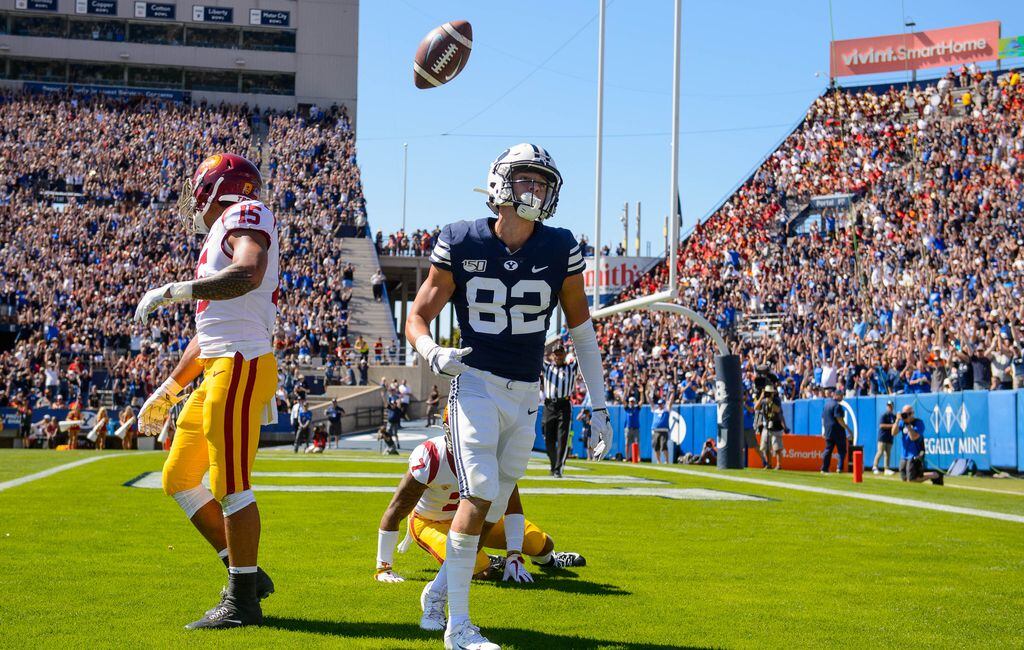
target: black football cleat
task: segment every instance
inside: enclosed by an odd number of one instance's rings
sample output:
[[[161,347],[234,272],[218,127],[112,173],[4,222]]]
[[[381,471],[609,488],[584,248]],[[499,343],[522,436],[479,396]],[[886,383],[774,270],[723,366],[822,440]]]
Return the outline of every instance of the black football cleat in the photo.
[[[265,599],[275,592],[275,587],[274,583],[270,577],[261,567],[257,567],[256,580],[256,586],[257,596],[260,601]],[[225,585],[221,591],[219,604],[204,613],[207,616],[213,613],[224,601],[228,593],[228,589]]]
[[[263,620],[262,613],[258,600],[251,603],[244,607],[238,605],[229,598],[225,598],[221,603],[202,618],[185,626],[185,629],[193,630],[200,629],[227,629],[247,626],[262,625]]]
[[[579,554],[572,552],[556,552],[552,554],[552,560],[546,565],[541,565],[552,568],[563,569],[573,567],[581,567],[586,566],[586,558]]]
[[[227,629],[239,627],[261,625],[263,621],[262,613],[257,592],[258,573],[240,574],[229,574],[229,581],[226,593],[219,604],[210,612],[206,613],[204,617],[185,626],[188,630],[203,629]]]

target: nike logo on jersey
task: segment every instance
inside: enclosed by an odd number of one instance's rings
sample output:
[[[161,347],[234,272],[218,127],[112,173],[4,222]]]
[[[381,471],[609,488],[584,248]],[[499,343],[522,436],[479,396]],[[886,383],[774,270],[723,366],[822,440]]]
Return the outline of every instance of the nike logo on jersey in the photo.
[[[548,268],[548,266],[544,266],[542,267],[532,267],[532,272],[534,273],[538,273]]]
[[[532,415],[536,413],[537,413],[538,409],[536,408],[531,410],[528,409],[528,415]]]

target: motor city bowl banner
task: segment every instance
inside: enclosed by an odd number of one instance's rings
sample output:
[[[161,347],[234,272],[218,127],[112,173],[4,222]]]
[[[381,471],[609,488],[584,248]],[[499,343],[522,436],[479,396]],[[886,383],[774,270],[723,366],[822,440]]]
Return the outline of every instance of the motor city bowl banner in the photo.
[[[983,23],[911,33],[833,41],[830,49],[831,77],[913,70],[943,66],[950,66],[995,59],[999,56],[1000,21],[991,21]]]
[[[632,284],[653,267],[662,258],[654,257],[601,257],[601,304],[605,303],[618,293]],[[594,257],[587,257],[585,261],[584,279],[586,295],[592,297],[595,280],[594,265]]]

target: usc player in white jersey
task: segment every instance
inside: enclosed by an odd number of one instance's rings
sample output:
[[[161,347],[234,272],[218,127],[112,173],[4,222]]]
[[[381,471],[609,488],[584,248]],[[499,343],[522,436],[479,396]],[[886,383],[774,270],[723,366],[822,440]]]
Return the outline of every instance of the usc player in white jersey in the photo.
[[[393,570],[394,551],[401,520],[408,515],[408,533],[401,550],[412,540],[441,564],[445,562],[447,537],[459,503],[458,485],[446,408],[443,426],[446,434],[429,439],[415,448],[409,458],[409,469],[403,477],[381,519],[378,534],[376,581],[394,584],[405,580]],[[511,494],[505,514],[489,531],[483,539],[475,561],[474,577],[489,577],[492,570],[502,571],[502,580],[513,582],[534,582],[525,566],[523,555],[531,557],[534,564],[544,569],[557,569],[585,566],[587,561],[579,553],[554,551],[555,545],[553,538],[525,517],[517,486]],[[445,575],[426,583],[421,595],[421,628],[434,631],[444,630],[446,626],[445,606],[447,587]],[[484,548],[507,551],[506,558],[496,563],[484,552]]]
[[[259,199],[263,181],[255,164],[238,155],[218,154],[206,159],[184,186],[178,202],[179,217],[193,233],[205,235],[193,280],[172,283],[146,292],[138,306],[135,317],[143,322],[151,312],[172,303],[196,300],[196,331],[174,371],[148,399],[138,414],[138,428],[143,435],[158,435],[171,407],[181,401],[183,388],[202,374],[204,379],[185,404],[177,420],[176,435],[163,468],[164,491],[175,498],[193,524],[228,566],[229,579],[219,604],[186,628],[229,628],[263,623],[259,600],[273,592],[273,583],[257,565],[260,519],[249,480],[260,437],[260,426],[276,420],[277,366],[270,341],[276,317],[279,280],[277,219]],[[212,492],[200,481],[209,469]]]

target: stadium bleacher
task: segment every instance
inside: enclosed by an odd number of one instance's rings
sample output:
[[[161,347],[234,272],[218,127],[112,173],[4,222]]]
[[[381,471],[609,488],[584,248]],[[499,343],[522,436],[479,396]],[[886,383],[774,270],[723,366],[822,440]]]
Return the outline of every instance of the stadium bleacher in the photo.
[[[786,398],[813,397],[838,384],[854,395],[1008,388],[1024,385],[1024,363],[1020,274],[1024,267],[1024,237],[1019,220],[1024,206],[1024,90],[1019,71],[979,73],[965,68],[932,82],[882,88],[832,89],[814,101],[803,121],[743,184],[680,245],[678,302],[702,313],[723,332],[744,361],[744,380],[749,389],[758,370],[779,376]],[[633,395],[643,402],[674,395],[676,404],[714,401],[713,347],[700,330],[664,313],[628,312],[598,322],[598,336],[604,350],[610,397],[618,403]],[[788,222],[814,197],[841,192],[857,196],[850,210],[826,212],[817,228],[801,236],[789,236]],[[651,293],[664,286],[668,273],[664,261],[620,296],[619,301]],[[748,315],[769,329],[769,336],[750,334],[764,331],[745,320]]]
[[[302,379],[299,354],[325,362],[336,356],[347,333],[348,298],[340,282],[345,260],[341,236],[354,234],[355,225],[365,222],[365,207],[350,125],[344,109],[316,109],[308,116],[251,111],[246,108],[69,94],[5,93],[0,99],[0,297],[5,320],[19,328],[12,350],[0,352],[0,406],[29,397],[38,407],[81,399],[87,405],[139,405],[173,366],[193,327],[191,309],[180,306],[161,310],[144,328],[130,321],[136,303],[147,287],[192,275],[198,244],[180,225],[173,209],[180,183],[211,152],[226,150],[245,154],[264,169],[266,201],[281,219],[281,311],[273,341],[280,360],[282,385],[292,388]]]

